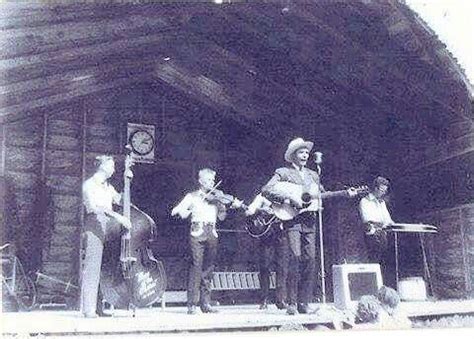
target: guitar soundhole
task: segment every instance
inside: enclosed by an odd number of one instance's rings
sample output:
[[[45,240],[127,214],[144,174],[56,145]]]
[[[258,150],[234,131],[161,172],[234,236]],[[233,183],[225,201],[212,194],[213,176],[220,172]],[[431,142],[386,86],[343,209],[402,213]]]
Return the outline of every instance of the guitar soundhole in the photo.
[[[310,194],[307,192],[306,192],[302,194],[302,199],[303,203],[307,204],[311,203],[312,198]]]

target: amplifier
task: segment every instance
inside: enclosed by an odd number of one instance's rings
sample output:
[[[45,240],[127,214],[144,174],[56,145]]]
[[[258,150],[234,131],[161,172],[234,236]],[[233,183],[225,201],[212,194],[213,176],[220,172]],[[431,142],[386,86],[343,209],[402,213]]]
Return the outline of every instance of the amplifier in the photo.
[[[382,287],[383,283],[381,272],[379,264],[345,264],[341,265],[332,265],[333,275],[334,301],[335,306],[340,309],[354,309],[361,296],[366,295],[376,295],[380,287]]]

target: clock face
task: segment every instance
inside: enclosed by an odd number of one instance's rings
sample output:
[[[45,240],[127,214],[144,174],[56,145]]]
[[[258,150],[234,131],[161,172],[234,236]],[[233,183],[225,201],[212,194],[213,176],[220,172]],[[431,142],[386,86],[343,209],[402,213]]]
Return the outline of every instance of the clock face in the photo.
[[[154,139],[153,137],[148,131],[144,130],[136,130],[130,137],[130,143],[134,152],[138,153],[140,155],[145,155],[150,153],[154,148]]]

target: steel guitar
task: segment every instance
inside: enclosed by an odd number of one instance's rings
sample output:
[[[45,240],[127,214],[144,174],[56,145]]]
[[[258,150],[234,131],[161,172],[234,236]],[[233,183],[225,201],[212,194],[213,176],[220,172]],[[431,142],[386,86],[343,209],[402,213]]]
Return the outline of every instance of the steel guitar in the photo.
[[[405,233],[413,233],[418,234],[420,242],[422,252],[423,266],[424,273],[426,277],[431,291],[432,291],[431,280],[424,244],[423,236],[422,235],[426,233],[431,233],[429,234],[437,233],[438,231],[436,226],[420,223],[392,223],[381,228],[388,232],[394,233],[395,260],[396,281],[397,287],[399,280],[399,258],[398,237],[398,233],[402,234]]]
[[[393,223],[382,228],[389,232],[412,233],[437,233],[437,227],[432,225],[425,224],[419,223],[420,224],[402,223]]]

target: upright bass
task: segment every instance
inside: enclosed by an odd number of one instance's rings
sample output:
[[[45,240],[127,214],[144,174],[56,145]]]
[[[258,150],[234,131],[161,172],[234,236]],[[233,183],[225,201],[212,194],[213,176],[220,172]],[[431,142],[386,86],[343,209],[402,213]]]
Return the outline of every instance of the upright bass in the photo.
[[[104,299],[116,308],[128,308],[132,309],[150,306],[161,299],[166,288],[166,276],[163,263],[155,258],[149,246],[156,228],[156,225],[152,218],[131,203],[130,187],[133,174],[131,170],[133,163],[132,154],[127,154],[125,159],[123,205],[123,215],[131,220],[132,227],[128,230],[123,228],[115,220],[110,220],[107,225],[108,230],[105,242],[100,281],[100,290]]]

